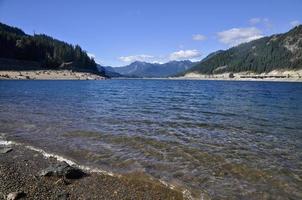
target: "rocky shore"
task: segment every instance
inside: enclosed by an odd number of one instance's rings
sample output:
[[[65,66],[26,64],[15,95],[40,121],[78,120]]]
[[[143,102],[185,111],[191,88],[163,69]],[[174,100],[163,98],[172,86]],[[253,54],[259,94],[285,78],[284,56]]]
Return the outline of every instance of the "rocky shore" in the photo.
[[[77,72],[70,70],[31,70],[27,71],[0,71],[0,80],[2,79],[15,80],[100,80],[105,79],[105,77],[90,73],[86,72]]]
[[[275,70],[273,71],[259,74],[251,72],[227,73],[209,75],[207,74],[201,74],[192,72],[180,77],[173,77],[172,79],[196,80],[230,80],[235,81],[233,80],[244,81],[267,81],[288,82],[302,82],[302,70]]]
[[[68,199],[169,199],[174,200],[183,199],[183,195],[181,191],[173,190],[161,183],[153,180],[144,179],[140,176],[121,176],[90,172],[81,170],[75,166],[72,166],[53,157],[45,158],[42,154],[38,152],[20,145],[6,145],[0,144],[0,199],[6,200],[23,199],[59,199],[63,200]]]

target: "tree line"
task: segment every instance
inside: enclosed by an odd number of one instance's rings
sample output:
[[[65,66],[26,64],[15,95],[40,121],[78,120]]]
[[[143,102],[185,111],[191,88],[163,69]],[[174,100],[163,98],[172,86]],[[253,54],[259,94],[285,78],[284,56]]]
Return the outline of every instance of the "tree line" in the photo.
[[[210,55],[204,59],[188,71],[185,73],[192,72],[196,72],[204,74],[215,74],[227,72],[236,72],[249,71],[259,73],[268,72],[279,69],[295,69],[302,68],[302,27],[301,25],[284,34],[275,35],[268,37],[266,37],[236,46],[224,51],[220,51]]]
[[[79,70],[86,71],[97,72],[97,69],[95,61],[87,55],[87,53],[78,45],[74,46],[65,42],[58,40],[46,35],[42,34],[27,35],[20,29],[13,27],[0,23],[0,57],[3,58],[32,61],[39,62],[43,68],[48,69],[58,69],[66,64],[64,63],[69,63],[74,70]]]

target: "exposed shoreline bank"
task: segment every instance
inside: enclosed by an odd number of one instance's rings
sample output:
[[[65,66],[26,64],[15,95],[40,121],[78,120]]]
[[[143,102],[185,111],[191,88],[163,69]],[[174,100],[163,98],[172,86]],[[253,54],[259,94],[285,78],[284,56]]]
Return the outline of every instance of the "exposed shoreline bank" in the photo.
[[[48,177],[39,176],[42,171],[52,166],[68,164],[73,166],[73,163],[50,156],[46,158],[40,150],[9,142],[3,140],[0,144],[0,199],[6,199],[9,194],[14,192],[18,192],[29,199],[184,199],[182,191],[172,189],[166,185],[157,181],[149,179],[140,175],[130,176],[112,175],[114,174],[85,170],[80,168],[86,175],[78,179],[69,179],[65,177],[54,176]]]
[[[105,77],[90,73],[86,72],[77,72],[70,70],[30,70],[26,71],[0,71],[0,80],[102,80],[106,79]]]
[[[167,79],[174,80],[200,80],[217,81],[245,81],[262,82],[299,82],[297,83],[302,82],[302,79],[298,79],[282,78],[265,78],[261,79],[249,78],[205,78],[199,77],[201,78],[195,77],[197,78],[191,77],[179,77],[177,78],[169,78]]]
[[[257,81],[288,82],[302,82],[302,70],[276,70],[266,73],[256,74],[258,73],[248,72],[231,73],[215,74],[211,75],[195,73],[193,72],[189,73],[184,76],[178,77],[172,77],[171,79],[192,80],[220,80],[241,81]]]
[[[210,75],[191,73],[185,76],[178,77],[156,78],[146,77],[136,78],[115,77],[111,79],[134,79],[167,80],[199,80],[234,81],[259,81],[263,82],[267,81],[272,82],[302,82],[302,70],[294,71],[274,72],[259,74],[249,73],[245,72],[241,73],[234,73],[232,79],[229,73]],[[0,80],[104,80],[109,78],[86,72],[77,72],[70,70],[29,70],[27,71],[0,71]]]
[[[179,80],[204,81],[244,81],[263,82],[295,82],[299,83],[302,82],[302,79],[296,79],[278,78],[266,78],[262,79],[248,78],[208,78],[199,77],[201,78],[195,77],[197,78],[189,77],[178,77],[160,78],[126,78],[122,77],[124,78],[112,78],[110,79],[117,80],[124,80],[122,79],[129,80],[141,80],[139,79],[146,80],[171,80],[171,81],[175,80]]]

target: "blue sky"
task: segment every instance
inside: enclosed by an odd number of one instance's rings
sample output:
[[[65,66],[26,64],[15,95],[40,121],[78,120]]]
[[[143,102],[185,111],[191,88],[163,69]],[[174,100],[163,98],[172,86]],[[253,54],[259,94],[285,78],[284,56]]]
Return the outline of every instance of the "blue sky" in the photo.
[[[42,33],[73,44],[78,44],[89,53],[95,57],[96,61],[104,65],[120,66],[125,65],[135,60],[140,60],[152,62],[165,62],[171,60],[181,60],[185,59],[198,60],[212,52],[221,49],[226,49],[239,43],[275,33],[286,32],[292,27],[302,22],[302,0],[255,0],[251,1],[235,0],[128,0],[88,0],[84,1],[56,0],[43,1],[39,0],[0,0],[0,21],[23,29],[27,34]]]

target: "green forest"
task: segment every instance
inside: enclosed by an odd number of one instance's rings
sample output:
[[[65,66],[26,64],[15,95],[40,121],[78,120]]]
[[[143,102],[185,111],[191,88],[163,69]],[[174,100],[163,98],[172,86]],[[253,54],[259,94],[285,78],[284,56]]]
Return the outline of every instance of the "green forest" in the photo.
[[[273,35],[269,37],[265,37],[246,43],[241,44],[224,51],[219,51],[211,54],[189,70],[183,73],[195,72],[205,74],[215,74],[227,72],[236,72],[249,71],[258,73],[269,72],[276,69],[295,69],[302,68],[302,25],[296,27],[284,34]]]
[[[85,51],[78,45],[73,46],[73,45],[58,40],[43,34],[39,34],[29,35],[25,33],[20,29],[13,27],[0,23],[0,58],[1,58],[30,61],[34,61],[39,63],[42,69],[62,69],[67,66],[71,69],[77,71],[85,71],[89,72],[98,73],[97,67],[95,61],[89,57]]]

